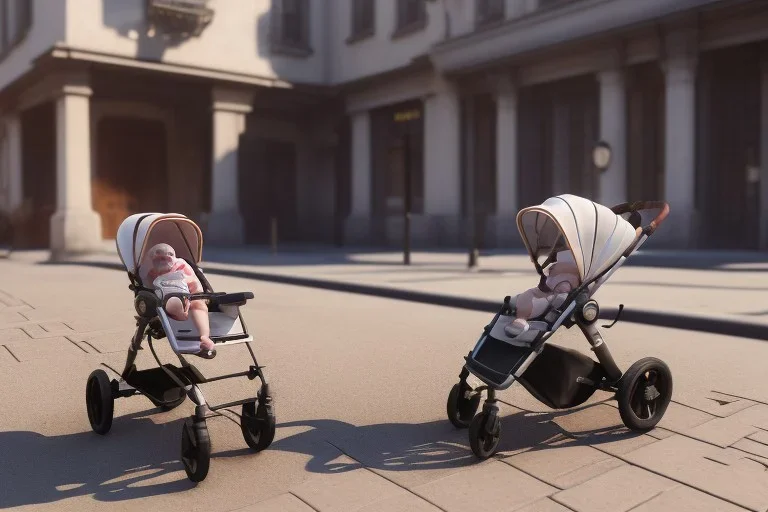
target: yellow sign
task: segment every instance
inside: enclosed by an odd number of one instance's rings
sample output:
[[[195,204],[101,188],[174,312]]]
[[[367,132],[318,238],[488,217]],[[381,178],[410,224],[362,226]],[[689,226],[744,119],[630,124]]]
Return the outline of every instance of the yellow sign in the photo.
[[[394,122],[404,122],[421,118],[421,113],[419,109],[412,110],[396,112],[394,116]]]

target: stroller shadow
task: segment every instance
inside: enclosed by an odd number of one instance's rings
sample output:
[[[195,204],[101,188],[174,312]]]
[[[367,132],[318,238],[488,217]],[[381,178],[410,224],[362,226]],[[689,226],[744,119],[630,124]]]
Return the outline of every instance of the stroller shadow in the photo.
[[[275,441],[269,449],[300,454],[311,457],[305,467],[306,471],[325,474],[341,473],[363,468],[397,472],[466,468],[479,463],[468,444],[468,430],[454,428],[447,419],[424,423],[388,423],[359,426],[336,420],[320,419],[280,423],[277,428],[303,428],[308,430]],[[616,411],[616,425],[583,430],[576,434],[567,432],[553,421],[559,417],[597,406],[600,401],[568,410],[543,413],[519,412],[502,416],[502,434],[497,456],[502,458],[521,451],[557,448],[546,443],[552,441],[564,441],[574,444],[600,445],[643,435],[627,430],[621,423],[618,411]],[[247,449],[216,453],[213,457],[235,457],[247,454]]]
[[[90,431],[50,437],[32,431],[18,431],[0,432],[0,451],[2,458],[0,469],[0,509],[53,502],[73,497],[91,495],[98,501],[114,502],[185,491],[194,487],[183,472],[183,467],[179,459],[179,436],[183,419],[160,425],[153,423],[147,416],[159,409],[122,416],[110,433],[103,437]],[[143,482],[181,470],[182,477],[174,481],[148,485]],[[155,448],[148,450],[145,442],[149,437],[156,441]]]

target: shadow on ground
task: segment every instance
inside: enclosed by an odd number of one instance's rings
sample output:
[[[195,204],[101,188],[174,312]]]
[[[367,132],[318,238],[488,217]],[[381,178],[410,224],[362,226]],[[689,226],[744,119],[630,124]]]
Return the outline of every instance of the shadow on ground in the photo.
[[[100,436],[90,431],[81,433],[49,437],[35,432],[23,431],[0,432],[0,451],[2,458],[0,469],[0,509],[24,505],[49,503],[77,496],[92,495],[94,499],[107,502],[127,500],[188,490],[194,486],[185,476],[179,457],[182,420],[161,425],[157,425],[146,416],[152,411],[122,416],[107,436]],[[180,471],[181,477],[169,482],[138,486],[130,485]]]
[[[159,425],[147,418],[154,410],[122,417],[107,437],[88,432],[50,437],[30,431],[0,432],[0,452],[4,455],[0,471],[0,508],[55,502],[72,497],[91,495],[98,501],[112,502],[187,491],[195,487],[186,477],[178,457],[181,420]],[[331,474],[367,467],[374,470],[399,471],[435,470],[466,467],[479,463],[468,446],[467,430],[456,429],[446,420],[423,423],[388,423],[360,426],[329,419],[281,423],[277,430],[289,428],[306,428],[303,432],[276,440],[268,450],[303,454],[310,458],[305,468],[308,472]],[[502,436],[499,448],[500,455],[526,449],[549,449],[544,442],[563,437],[563,430],[552,421],[560,415],[595,406],[599,402],[578,408],[555,413],[535,413],[519,412],[502,417]],[[594,445],[636,435],[619,426],[581,432],[576,442]],[[241,457],[252,453],[247,449],[213,452],[213,458]],[[152,441],[152,449],[148,449],[148,440]],[[159,483],[147,483],[157,478]]]

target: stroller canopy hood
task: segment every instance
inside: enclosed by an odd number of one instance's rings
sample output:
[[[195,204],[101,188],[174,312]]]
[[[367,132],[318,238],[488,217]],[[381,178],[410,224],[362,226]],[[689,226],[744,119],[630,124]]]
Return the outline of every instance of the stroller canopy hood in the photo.
[[[605,206],[581,197],[568,194],[550,198],[540,205],[524,208],[517,214],[517,224],[524,243],[533,261],[538,262],[539,258],[554,252],[570,249],[577,265],[581,282],[588,282],[616,263],[637,237],[637,232],[628,221]]]
[[[116,239],[117,250],[120,258],[127,271],[133,275],[137,275],[137,271],[142,262],[145,252],[156,244],[165,243],[173,247],[177,257],[185,259],[195,264],[200,262],[202,255],[202,233],[200,229],[192,220],[181,214],[139,213],[127,217],[119,226]]]

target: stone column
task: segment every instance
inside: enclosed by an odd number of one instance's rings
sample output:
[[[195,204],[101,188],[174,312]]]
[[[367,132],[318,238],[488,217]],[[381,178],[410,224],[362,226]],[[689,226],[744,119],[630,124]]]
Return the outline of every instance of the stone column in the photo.
[[[21,120],[18,115],[12,115],[7,118],[5,123],[6,131],[5,139],[6,149],[6,164],[8,167],[8,203],[7,207],[9,212],[14,212],[23,203],[23,174],[22,151],[22,139]]]
[[[93,210],[91,189],[90,112],[90,98],[92,91],[84,78],[73,79],[63,85],[56,100],[56,154],[57,208],[50,221],[50,239],[51,259],[55,260],[64,258],[68,255],[102,250],[101,217]]]
[[[619,67],[598,72],[598,78],[600,85],[600,139],[608,143],[611,148],[611,160],[609,168],[600,174],[598,202],[609,207],[627,201],[627,182],[626,131],[627,127],[626,108],[626,91],[623,71]]]
[[[457,246],[461,239],[461,198],[460,99],[457,87],[443,80],[439,80],[433,94],[425,100],[424,153],[424,185],[426,225],[413,227],[414,239],[422,237],[429,246]]]
[[[670,207],[670,214],[658,233],[666,245],[681,248],[691,248],[696,239],[694,218],[695,198],[696,133],[695,126],[695,106],[696,88],[695,73],[697,61],[695,46],[695,33],[689,29],[680,29],[667,35],[666,43],[667,57],[663,64],[666,80],[666,98],[664,196]]]
[[[760,195],[759,199],[760,209],[760,249],[764,250],[768,249],[768,44],[764,44],[761,50],[761,111],[760,132],[761,136],[760,147]]]
[[[252,94],[243,91],[224,89],[214,89],[212,96],[213,128],[212,176],[211,183],[211,212],[208,218],[205,237],[207,242],[216,245],[241,245],[244,241],[244,225],[239,206],[239,193],[238,180],[239,176],[238,153],[240,138],[246,127],[246,115],[252,111]]]
[[[515,222],[517,213],[519,209],[518,198],[518,145],[517,141],[518,119],[518,100],[516,84],[512,76],[497,77],[495,84],[497,113],[496,122],[496,215],[494,221],[495,229],[496,246],[505,248],[517,246],[520,240]]]
[[[344,239],[346,245],[363,245],[369,243],[371,239],[372,164],[371,157],[371,123],[369,110],[351,113],[351,210],[344,227]]]

